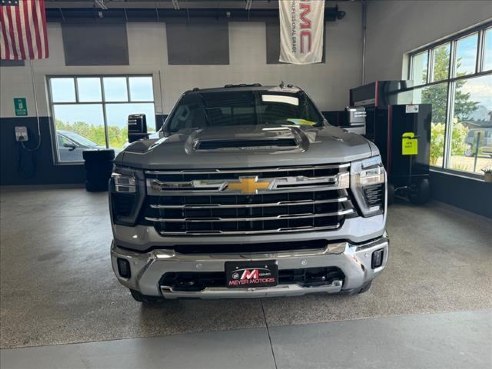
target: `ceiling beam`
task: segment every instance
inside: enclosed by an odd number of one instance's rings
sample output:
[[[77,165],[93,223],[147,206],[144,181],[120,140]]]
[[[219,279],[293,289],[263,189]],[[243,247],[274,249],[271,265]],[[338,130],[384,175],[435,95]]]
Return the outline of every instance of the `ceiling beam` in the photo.
[[[250,9],[278,9],[278,0],[225,0],[217,1],[204,0],[200,1],[194,0],[156,0],[152,1],[142,0],[104,0],[105,6],[109,9],[120,9],[124,8],[129,9],[135,8],[142,9],[148,8],[159,9],[175,9],[176,3],[180,9],[244,9],[250,2]],[[45,0],[46,8],[94,8],[94,0]],[[326,7],[334,6],[338,3],[348,1],[355,1],[353,0],[342,0],[334,1],[326,0]]]
[[[104,21],[153,22],[168,21],[174,19],[205,19],[219,21],[253,21],[278,20],[278,9],[257,9],[247,10],[243,8],[215,9],[206,8],[198,9],[168,9],[146,8],[142,9],[132,8],[109,8],[105,10],[94,8],[48,8],[46,11],[48,21],[52,22],[87,21],[91,22],[96,21]],[[335,21],[344,18],[346,12],[338,10],[338,7],[325,7],[325,21]]]

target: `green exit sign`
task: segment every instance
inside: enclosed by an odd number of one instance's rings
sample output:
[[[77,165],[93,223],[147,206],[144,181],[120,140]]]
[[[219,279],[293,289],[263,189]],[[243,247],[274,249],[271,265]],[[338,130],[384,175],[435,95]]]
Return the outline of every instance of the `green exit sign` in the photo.
[[[14,104],[15,116],[26,116],[28,115],[26,98],[24,97],[20,97],[22,98],[14,98]]]

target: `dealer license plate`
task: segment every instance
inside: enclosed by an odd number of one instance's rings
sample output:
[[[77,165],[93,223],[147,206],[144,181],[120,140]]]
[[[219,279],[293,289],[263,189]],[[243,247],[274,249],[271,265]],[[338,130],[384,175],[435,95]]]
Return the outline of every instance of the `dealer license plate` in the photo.
[[[226,283],[228,288],[244,288],[265,287],[276,286],[278,283],[278,266],[276,261],[268,261],[240,262],[225,262]]]

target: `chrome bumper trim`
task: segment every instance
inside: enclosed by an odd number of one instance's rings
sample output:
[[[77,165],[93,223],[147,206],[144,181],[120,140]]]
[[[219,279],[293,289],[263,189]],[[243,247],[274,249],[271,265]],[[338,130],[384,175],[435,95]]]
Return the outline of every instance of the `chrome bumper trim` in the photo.
[[[180,254],[173,250],[160,249],[145,253],[140,253],[120,248],[113,243],[111,250],[113,269],[120,283],[129,288],[150,296],[163,296],[167,298],[191,297],[200,298],[285,296],[292,295],[300,295],[319,292],[335,293],[359,288],[377,276],[384,268],[388,259],[388,252],[389,240],[384,236],[375,240],[361,244],[352,244],[348,242],[328,242],[324,249],[297,250],[277,252],[223,254]],[[167,272],[224,272],[225,261],[241,261],[272,260],[277,260],[279,270],[327,267],[337,267],[344,273],[345,277],[342,286],[335,285],[328,285],[316,287],[304,287],[300,285],[279,285],[275,287],[251,290],[243,289],[210,288],[197,292],[171,291],[165,288],[162,292],[159,282],[163,274]],[[131,278],[125,279],[118,275],[117,258],[125,258],[130,264]],[[371,267],[372,252],[381,248],[384,249],[383,265],[375,269]]]
[[[311,287],[305,287],[295,284],[278,285],[273,287],[239,289],[219,288],[206,288],[203,290],[198,292],[176,291],[167,286],[161,286],[161,292],[164,298],[169,299],[188,298],[209,299],[232,298],[253,298],[290,296],[298,296],[310,293],[336,293],[341,292],[343,281],[339,280],[335,280],[330,285]]]

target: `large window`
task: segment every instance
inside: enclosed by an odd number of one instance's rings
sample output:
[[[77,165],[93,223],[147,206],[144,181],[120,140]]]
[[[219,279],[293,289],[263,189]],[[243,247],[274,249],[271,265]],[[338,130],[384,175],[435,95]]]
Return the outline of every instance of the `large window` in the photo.
[[[483,175],[482,169],[492,167],[492,28],[490,23],[423,49],[418,50],[410,55],[409,78],[414,81],[414,102],[432,103],[433,114],[431,132],[431,166],[478,175]]]
[[[152,76],[89,76],[67,77],[49,77],[51,106],[56,134],[55,145],[57,162],[79,162],[83,160],[82,153],[85,149],[98,148],[113,148],[117,152],[121,150],[127,141],[127,115],[142,113],[146,115],[149,128],[155,127],[155,118]]]

